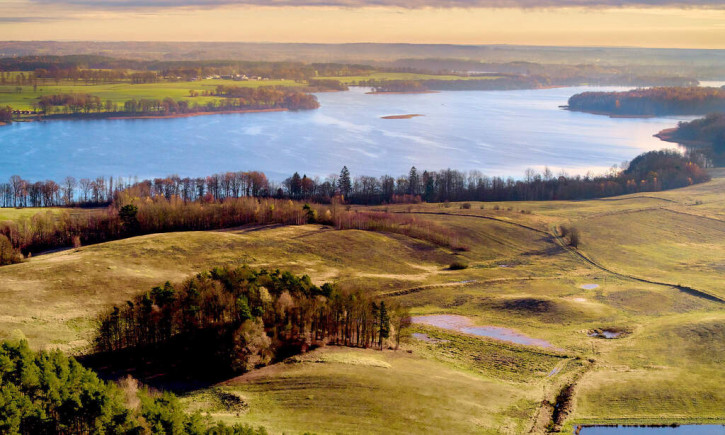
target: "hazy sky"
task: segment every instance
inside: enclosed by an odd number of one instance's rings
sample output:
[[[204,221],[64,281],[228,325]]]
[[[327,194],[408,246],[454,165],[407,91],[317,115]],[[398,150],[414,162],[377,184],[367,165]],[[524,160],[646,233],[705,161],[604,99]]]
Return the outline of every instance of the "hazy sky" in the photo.
[[[573,45],[725,48],[725,0],[371,0],[34,0],[0,0],[0,40],[32,40],[241,41],[308,42],[397,42],[490,44]]]

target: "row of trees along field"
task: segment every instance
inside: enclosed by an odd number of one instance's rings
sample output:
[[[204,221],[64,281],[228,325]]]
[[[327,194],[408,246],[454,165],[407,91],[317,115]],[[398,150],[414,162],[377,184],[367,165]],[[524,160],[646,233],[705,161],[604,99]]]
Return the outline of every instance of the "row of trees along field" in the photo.
[[[227,172],[196,178],[173,176],[140,181],[121,177],[98,177],[94,179],[67,177],[59,184],[52,180],[32,182],[14,174],[7,183],[0,183],[0,206],[5,207],[96,205],[108,205],[121,192],[140,197],[177,197],[186,202],[198,201],[207,203],[231,198],[252,197],[304,200],[327,204],[333,201],[356,204],[369,204],[460,201],[559,200],[586,199],[647,191],[657,191],[681,187],[709,180],[708,174],[689,156],[684,156],[677,152],[664,150],[644,153],[622,167],[600,175],[568,176],[564,173],[556,175],[547,168],[541,173],[528,168],[523,179],[488,177],[478,171],[464,172],[450,169],[420,172],[413,166],[407,175],[395,177],[385,175],[380,177],[362,176],[353,177],[347,168],[325,178],[302,176],[297,172],[279,184],[269,181],[263,172],[253,171]]]
[[[274,109],[307,110],[317,109],[319,105],[317,98],[313,95],[287,88],[267,86],[255,88],[249,88],[218,86],[215,95],[223,98],[199,103],[186,100],[175,100],[169,97],[162,99],[133,99],[125,101],[122,106],[110,100],[103,101],[97,96],[82,93],[74,94],[65,94],[43,95],[32,105],[35,111],[40,111],[46,115],[61,114],[65,115],[90,114],[158,114],[162,115],[237,110],[259,110]]]
[[[96,351],[104,353],[128,349],[140,353],[172,343],[184,343],[188,358],[201,353],[199,348],[216,350],[215,355],[203,354],[203,358],[213,358],[235,372],[245,372],[314,346],[330,343],[347,346],[377,348],[398,346],[402,330],[411,323],[406,309],[386,302],[359,291],[342,291],[333,285],[325,284],[320,287],[313,285],[308,276],[296,276],[288,272],[257,270],[241,268],[217,268],[197,275],[176,286],[168,282],[138,296],[121,306],[116,306],[101,317],[96,343]]]
[[[226,435],[266,435],[266,430],[261,427],[257,429],[244,425],[229,426],[202,416],[199,412],[187,414],[176,396],[170,393],[153,393],[141,387],[130,377],[117,384],[103,381],[93,372],[57,350],[49,352],[33,352],[25,340],[18,342],[4,341],[0,343],[0,433],[11,435],[62,434],[153,434]]]
[[[461,243],[459,234],[429,220],[404,215],[380,212],[362,212],[347,210],[335,202],[329,205],[311,205],[284,199],[243,197],[209,202],[185,202],[177,197],[167,199],[163,196],[149,197],[130,196],[132,191],[120,193],[115,202],[108,207],[86,211],[75,209],[66,209],[59,212],[40,212],[31,217],[23,217],[10,221],[0,222],[0,246],[7,246],[8,241],[13,251],[5,256],[7,264],[15,262],[20,253],[27,255],[57,248],[87,245],[136,235],[175,231],[209,230],[247,225],[263,225],[272,224],[295,225],[314,223],[331,226],[337,229],[351,229],[377,231],[402,234],[455,250],[466,250],[466,246]]]
[[[622,92],[585,92],[571,96],[567,104],[570,110],[593,112],[613,115],[632,116],[698,115],[702,115],[712,112],[725,111],[725,89],[710,87],[655,87],[638,89]]]
[[[106,184],[103,178],[95,180],[95,190],[90,191],[100,203],[111,205],[91,212],[81,212],[71,209],[57,213],[47,212],[0,223],[0,234],[8,239],[13,248],[25,254],[63,247],[90,244],[141,234],[173,231],[218,229],[250,224],[292,224],[319,223],[341,229],[357,229],[399,233],[453,249],[466,249],[458,234],[429,221],[388,213],[351,211],[344,203],[378,204],[387,202],[452,201],[583,199],[676,188],[710,180],[707,173],[697,165],[675,151],[654,151],[638,156],[626,168],[598,177],[555,177],[549,170],[541,174],[529,170],[524,180],[488,178],[477,172],[465,173],[452,170],[420,173],[413,167],[408,175],[395,179],[389,176],[352,178],[346,167],[337,175],[322,181],[295,174],[274,190],[262,173],[250,172],[225,173],[197,179],[173,177],[130,183],[119,178]],[[66,180],[64,189],[52,182],[40,182],[39,193],[31,197],[28,187],[38,183],[26,183],[15,175],[8,184],[0,185],[4,204],[16,206],[30,204],[37,195],[38,205],[51,205],[75,197],[72,180]],[[55,195],[43,195],[45,191],[62,192]],[[311,201],[312,205],[293,200]]]

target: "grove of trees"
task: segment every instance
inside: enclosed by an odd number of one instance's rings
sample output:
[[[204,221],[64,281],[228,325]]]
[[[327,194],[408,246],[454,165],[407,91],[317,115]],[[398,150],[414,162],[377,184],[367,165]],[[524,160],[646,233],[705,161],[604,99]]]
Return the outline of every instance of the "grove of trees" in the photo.
[[[100,380],[97,375],[60,351],[38,352],[30,350],[27,341],[18,342],[0,341],[0,433],[11,435],[62,434],[186,434],[195,435],[218,434],[241,435],[266,435],[266,430],[242,425],[229,426],[213,422],[199,413],[187,414],[174,394],[169,393],[157,394],[142,388],[132,379],[125,379],[118,385]]]
[[[255,270],[245,267],[232,268],[217,268],[197,275],[176,286],[168,282],[140,295],[120,306],[116,306],[102,316],[95,344],[98,352],[115,352],[127,349],[139,354],[173,342],[183,343],[189,359],[200,353],[193,349],[214,348],[216,355],[202,355],[214,359],[233,371],[244,372],[269,363],[283,356],[316,346],[331,343],[340,345],[381,349],[385,346],[397,347],[401,332],[410,322],[407,310],[359,291],[344,291],[332,284],[314,285],[308,276],[296,276],[288,272]]]
[[[585,92],[571,96],[567,104],[570,110],[582,111],[625,116],[655,116],[678,115],[702,115],[712,112],[725,111],[725,89],[710,87],[655,87],[651,88],[643,88],[622,92]]]

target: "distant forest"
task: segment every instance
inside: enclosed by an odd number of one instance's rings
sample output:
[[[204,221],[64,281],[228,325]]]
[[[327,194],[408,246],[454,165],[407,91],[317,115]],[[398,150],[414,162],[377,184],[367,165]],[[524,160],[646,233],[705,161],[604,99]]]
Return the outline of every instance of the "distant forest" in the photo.
[[[129,80],[138,83],[150,83],[161,80],[186,81],[210,75],[229,75],[242,73],[250,77],[257,76],[273,79],[304,80],[321,76],[344,76],[365,75],[375,71],[374,67],[367,65],[327,63],[276,62],[220,60],[178,61],[145,61],[86,55],[54,56],[0,57],[0,71],[25,71],[23,84],[32,84],[33,80],[46,80],[58,83],[62,80],[71,80],[87,84],[95,84]],[[4,81],[0,78],[3,84],[17,83],[8,79]]]
[[[569,110],[580,111],[618,116],[655,116],[678,115],[702,115],[712,112],[725,111],[725,88],[704,87],[656,87],[654,88],[637,89],[624,92],[584,92],[570,97],[568,104]]]

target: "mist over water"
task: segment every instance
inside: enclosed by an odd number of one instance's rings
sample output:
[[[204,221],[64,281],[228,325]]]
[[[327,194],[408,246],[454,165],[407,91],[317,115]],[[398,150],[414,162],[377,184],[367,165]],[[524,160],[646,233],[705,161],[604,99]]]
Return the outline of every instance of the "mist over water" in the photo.
[[[117,176],[159,177],[174,174],[182,176],[201,176],[223,171],[260,170],[279,182],[296,171],[312,176],[336,173],[346,164],[354,175],[404,175],[413,164],[420,169],[440,169],[479,170],[488,175],[521,177],[526,168],[564,170],[570,173],[600,172],[648,150],[675,147],[651,136],[661,130],[694,117],[676,117],[641,119],[612,118],[560,109],[572,94],[589,90],[623,90],[627,88],[597,88],[577,87],[538,90],[447,92],[424,94],[367,95],[363,89],[355,88],[348,92],[317,94],[322,107],[314,111],[215,115],[173,119],[58,121],[18,123],[0,128],[0,180],[15,174],[32,180],[49,179],[60,180],[69,174],[76,177]],[[425,116],[408,119],[380,119],[383,115],[421,114]]]

